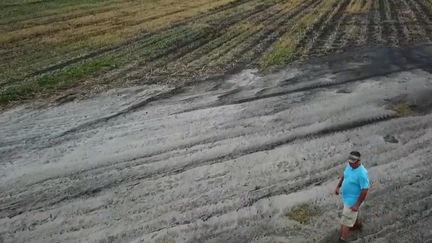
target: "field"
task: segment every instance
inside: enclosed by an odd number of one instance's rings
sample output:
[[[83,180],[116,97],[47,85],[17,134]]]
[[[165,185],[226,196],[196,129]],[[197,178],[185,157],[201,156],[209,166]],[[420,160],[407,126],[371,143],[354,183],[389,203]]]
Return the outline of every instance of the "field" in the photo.
[[[53,243],[57,242],[134,243],[337,243],[342,202],[333,192],[351,150],[362,152],[362,163],[369,170],[370,192],[360,211],[364,226],[362,231],[353,232],[349,242],[395,243],[432,242],[432,4],[427,0],[143,0],[1,0],[0,5],[0,243]]]
[[[432,42],[432,3],[428,0],[288,0],[212,0],[186,1],[164,0],[152,1],[94,0],[90,1],[78,0],[67,1],[37,0],[27,0],[11,1],[0,2],[0,102],[4,105],[35,99],[45,100],[50,97],[87,95],[108,88],[141,84],[168,84],[179,86],[238,71],[246,67],[256,67],[263,71],[274,70],[294,61],[346,50],[356,46],[406,46]]]
[[[366,220],[363,232],[352,235],[351,242],[430,242],[432,219],[432,113],[432,46],[422,48],[362,50],[334,56],[265,76],[257,75],[257,70],[246,70],[230,77],[204,81],[199,84],[180,88],[163,85],[148,85],[112,90],[88,99],[40,108],[22,105],[0,114],[0,237],[7,243],[34,242],[119,242],[262,243],[307,242],[333,243],[337,237],[342,203],[333,193],[339,174],[346,165],[347,154],[352,150],[361,150],[364,165],[368,168],[371,184],[370,193],[362,210],[362,217]]]

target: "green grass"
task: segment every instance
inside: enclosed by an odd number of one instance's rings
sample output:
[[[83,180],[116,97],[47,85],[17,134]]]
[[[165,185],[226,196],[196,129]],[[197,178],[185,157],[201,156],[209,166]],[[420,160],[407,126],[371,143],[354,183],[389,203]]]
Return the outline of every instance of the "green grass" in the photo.
[[[290,46],[285,45],[285,44],[280,43],[275,46],[271,52],[263,57],[261,63],[261,69],[265,70],[266,69],[273,66],[280,66],[284,64],[289,62],[294,59],[296,52],[295,48],[290,45]]]
[[[29,99],[39,96],[48,95],[74,86],[84,79],[89,78],[98,73],[112,69],[121,64],[121,60],[111,57],[103,57],[103,58],[92,60],[92,61],[75,66],[71,66],[55,73],[41,76],[31,81],[6,87],[0,93],[0,104],[7,104],[11,102]]]

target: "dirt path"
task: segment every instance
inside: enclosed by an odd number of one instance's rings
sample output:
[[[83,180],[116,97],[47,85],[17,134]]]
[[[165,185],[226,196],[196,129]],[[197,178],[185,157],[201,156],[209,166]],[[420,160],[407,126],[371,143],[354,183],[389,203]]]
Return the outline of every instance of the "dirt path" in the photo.
[[[360,50],[319,59],[266,76],[257,76],[255,70],[246,70],[233,76],[181,88],[153,85],[111,91],[90,99],[39,108],[22,106],[0,113],[0,235],[4,242],[304,242],[332,242],[337,234],[338,215],[341,205],[338,198],[332,192],[349,150],[361,150],[372,181],[370,196],[362,209],[366,223],[363,232],[352,235],[352,242],[425,242],[432,239],[432,197],[432,148],[432,95],[432,47],[426,46],[400,50],[386,49]]]

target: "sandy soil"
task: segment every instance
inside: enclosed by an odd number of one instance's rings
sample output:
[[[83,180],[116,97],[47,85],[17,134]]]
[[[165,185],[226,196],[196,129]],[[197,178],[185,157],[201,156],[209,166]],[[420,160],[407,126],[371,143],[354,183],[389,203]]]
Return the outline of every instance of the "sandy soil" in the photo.
[[[252,69],[223,79],[213,80],[182,88],[155,85],[116,90],[85,100],[38,108],[26,105],[3,112],[0,117],[0,241],[9,242],[259,242],[332,242],[337,237],[338,219],[342,205],[333,191],[349,150],[359,150],[363,155],[363,163],[369,170],[371,181],[370,194],[362,210],[362,216],[366,221],[363,231],[352,236],[352,242],[430,242],[432,238],[432,74],[432,46],[400,50],[384,49],[363,50],[320,59],[303,65],[294,65],[276,74],[261,76]]]

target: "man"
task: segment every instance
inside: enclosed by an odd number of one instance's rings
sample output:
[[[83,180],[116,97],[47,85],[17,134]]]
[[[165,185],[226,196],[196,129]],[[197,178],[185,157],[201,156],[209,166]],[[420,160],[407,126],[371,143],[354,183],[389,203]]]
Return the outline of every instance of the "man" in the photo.
[[[344,206],[341,219],[341,229],[340,242],[346,242],[350,233],[350,229],[354,229],[361,228],[361,223],[358,217],[359,209],[366,197],[368,192],[369,184],[368,172],[364,166],[360,163],[360,153],[356,151],[352,151],[348,159],[348,164],[340,178],[340,179],[335,191],[336,195],[340,195],[340,187],[342,187],[342,199]]]

